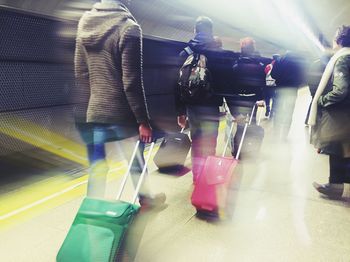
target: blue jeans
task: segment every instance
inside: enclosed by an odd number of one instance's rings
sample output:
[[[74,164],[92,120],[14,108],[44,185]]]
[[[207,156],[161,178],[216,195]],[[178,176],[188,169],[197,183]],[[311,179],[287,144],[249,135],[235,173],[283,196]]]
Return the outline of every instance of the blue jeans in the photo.
[[[109,169],[106,160],[106,151],[105,144],[109,142],[115,142],[119,154],[127,160],[130,160],[135,146],[138,139],[138,131],[137,126],[126,126],[111,124],[88,123],[78,126],[78,129],[84,142],[86,143],[90,165],[87,194],[90,197],[104,198],[105,193],[107,173]],[[144,165],[144,160],[143,153],[145,145],[140,143],[136,156],[132,164],[130,173],[134,184],[136,186]],[[140,194],[148,194],[147,187],[144,182],[142,188],[141,186]]]
[[[187,106],[187,114],[190,128],[190,132],[192,143],[191,153],[192,161],[192,171],[194,181],[199,176],[201,171],[203,167],[207,156],[215,155],[216,151],[217,140],[220,114],[219,107],[193,106]]]
[[[267,87],[265,90],[265,94],[266,112],[266,116],[268,116],[270,114],[272,117],[274,114],[275,104],[275,88],[273,87]],[[272,106],[271,104],[272,101]]]

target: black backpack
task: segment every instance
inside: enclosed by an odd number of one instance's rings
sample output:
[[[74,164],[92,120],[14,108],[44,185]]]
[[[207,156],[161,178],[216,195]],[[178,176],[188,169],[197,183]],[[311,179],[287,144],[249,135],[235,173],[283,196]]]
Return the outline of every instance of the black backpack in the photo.
[[[232,71],[233,82],[235,83],[233,92],[237,94],[254,94],[261,95],[262,89],[265,85],[265,78],[266,78],[264,70],[264,65],[258,58],[252,57],[248,57],[242,56],[237,59],[233,66]]]
[[[197,102],[208,98],[213,95],[212,84],[212,77],[210,72],[207,67],[207,57],[203,54],[191,53],[187,58],[180,70],[178,83],[180,91],[181,100],[184,102]]]

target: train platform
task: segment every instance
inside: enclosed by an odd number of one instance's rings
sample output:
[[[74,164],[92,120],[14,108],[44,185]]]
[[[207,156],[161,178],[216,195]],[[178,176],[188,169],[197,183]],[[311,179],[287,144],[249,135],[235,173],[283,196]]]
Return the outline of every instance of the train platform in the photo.
[[[305,90],[300,90],[290,134],[287,141],[277,142],[272,133],[272,125],[270,120],[263,118],[261,124],[265,130],[265,137],[261,150],[254,159],[241,159],[240,164],[240,183],[235,196],[232,216],[222,221],[205,219],[197,217],[195,208],[191,205],[190,198],[193,188],[189,157],[186,164],[187,168],[180,174],[169,174],[159,173],[155,165],[151,163],[149,178],[154,192],[165,192],[167,196],[166,204],[163,208],[150,210],[140,213],[130,234],[125,261],[153,262],[256,261],[280,262],[309,261],[333,261],[337,262],[350,261],[350,199],[334,200],[321,197],[312,186],[312,181],[327,182],[329,173],[328,156],[320,154],[308,143],[308,130],[304,125],[304,117],[310,99]],[[57,253],[68,231],[86,191],[87,179],[86,167],[81,169],[65,164],[68,170],[51,172],[49,176],[34,180],[30,183],[19,182],[8,190],[0,190],[0,261],[9,262],[46,262],[55,261]],[[108,179],[108,198],[113,198],[123,173],[126,167],[125,162],[113,158],[113,146],[109,152],[111,167]],[[224,141],[223,132],[220,132],[217,153],[221,152]],[[127,184],[126,198],[132,195],[132,185]],[[223,121],[221,131],[225,128]]]

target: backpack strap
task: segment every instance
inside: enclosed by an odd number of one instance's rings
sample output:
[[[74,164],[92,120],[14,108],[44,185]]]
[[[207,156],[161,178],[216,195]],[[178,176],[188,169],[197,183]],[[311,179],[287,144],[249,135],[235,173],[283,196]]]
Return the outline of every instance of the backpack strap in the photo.
[[[193,54],[194,53],[192,49],[188,46],[184,48],[184,50],[188,56]]]

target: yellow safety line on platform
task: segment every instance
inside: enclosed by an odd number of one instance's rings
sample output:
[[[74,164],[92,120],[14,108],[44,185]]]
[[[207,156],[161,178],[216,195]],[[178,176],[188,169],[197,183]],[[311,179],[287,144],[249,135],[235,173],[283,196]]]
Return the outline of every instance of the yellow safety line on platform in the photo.
[[[9,213],[16,212],[13,210],[19,210],[24,207],[33,205],[33,203],[38,203],[43,199],[50,198],[51,195],[54,195],[58,192],[64,192],[68,189],[87,182],[88,174],[84,174],[76,179],[72,179],[66,175],[61,175],[52,177],[44,180],[19,189],[0,196],[0,220],[4,219]],[[118,162],[113,165],[113,168],[110,169],[109,174],[113,174],[117,171],[122,169],[126,165],[122,162]]]
[[[24,142],[35,146],[41,149],[83,165],[86,166],[88,165],[86,149],[85,146],[68,139],[46,128],[19,118],[17,117],[13,117],[8,120],[3,122],[0,126],[0,132],[9,136],[17,139]]]
[[[87,175],[71,180],[65,176],[53,177],[4,195],[0,197],[0,228],[6,228],[21,221],[25,221],[46,210],[50,210],[69,201],[82,196],[86,193]],[[29,138],[34,138],[38,141],[31,141],[30,143],[41,148],[71,160],[74,159],[78,162],[87,164],[87,162],[83,161],[83,157],[75,153],[78,149],[85,153],[83,146],[68,140],[48,130],[30,123],[25,123],[31,126],[31,131],[41,132],[42,138],[25,130],[18,129],[19,124],[24,124],[23,120],[16,119],[17,123],[15,126],[1,126],[0,131],[13,137],[18,138],[26,142]],[[126,171],[124,163],[120,161],[111,164],[111,169],[108,177],[108,181],[116,179]],[[68,147],[63,150],[56,145],[46,140],[54,138],[55,142],[62,141],[67,142]],[[226,120],[220,121],[219,129],[220,131],[224,129],[226,125]],[[44,145],[38,146],[38,142]],[[61,153],[66,151],[66,154]],[[153,156],[156,152],[155,149]]]
[[[70,180],[65,176],[54,177],[34,184],[4,195],[0,197],[0,229],[5,229],[12,225],[14,225],[32,218],[46,210],[50,210],[56,207],[64,204],[78,197],[80,197],[86,194],[87,175],[84,175],[76,179]],[[107,183],[117,179],[126,172],[126,166],[125,161],[118,161],[120,162],[109,163],[110,169],[107,178]],[[152,155],[153,159],[156,149]],[[148,150],[144,152],[147,154]]]
[[[19,118],[17,117],[12,117],[10,121],[4,121],[0,127],[0,132],[9,136],[17,139],[24,142],[35,146],[43,150],[54,154],[69,160],[83,165],[88,167],[87,154],[85,146],[70,140],[46,128]],[[221,121],[219,128],[221,131],[225,126],[224,121]]]
[[[12,217],[29,209],[36,206],[48,201],[54,198],[70,191],[78,187],[87,183],[87,180],[85,180],[81,182],[67,188],[63,190],[48,196],[41,199],[28,205],[22,207],[6,214],[2,216],[0,216],[0,220],[4,220]]]
[[[54,184],[58,181],[42,181],[39,185],[34,185],[35,189],[30,188],[26,188],[25,190],[20,190],[20,192],[14,192],[0,198],[0,203],[6,203],[1,205],[0,212],[0,229],[4,229],[12,225],[18,224],[20,222],[25,221],[42,213],[46,210],[50,210],[56,207],[66,203],[78,197],[85,196],[88,175],[84,175],[78,178],[58,185],[50,193],[44,188],[52,188],[49,186]],[[126,172],[126,165],[122,162],[118,162],[119,166],[109,171],[107,183],[117,179]],[[28,195],[31,201],[27,201],[24,197]],[[40,187],[45,190],[34,190]],[[62,182],[62,177],[58,180]],[[21,199],[23,203],[20,203]],[[44,183],[48,182],[48,184]]]

